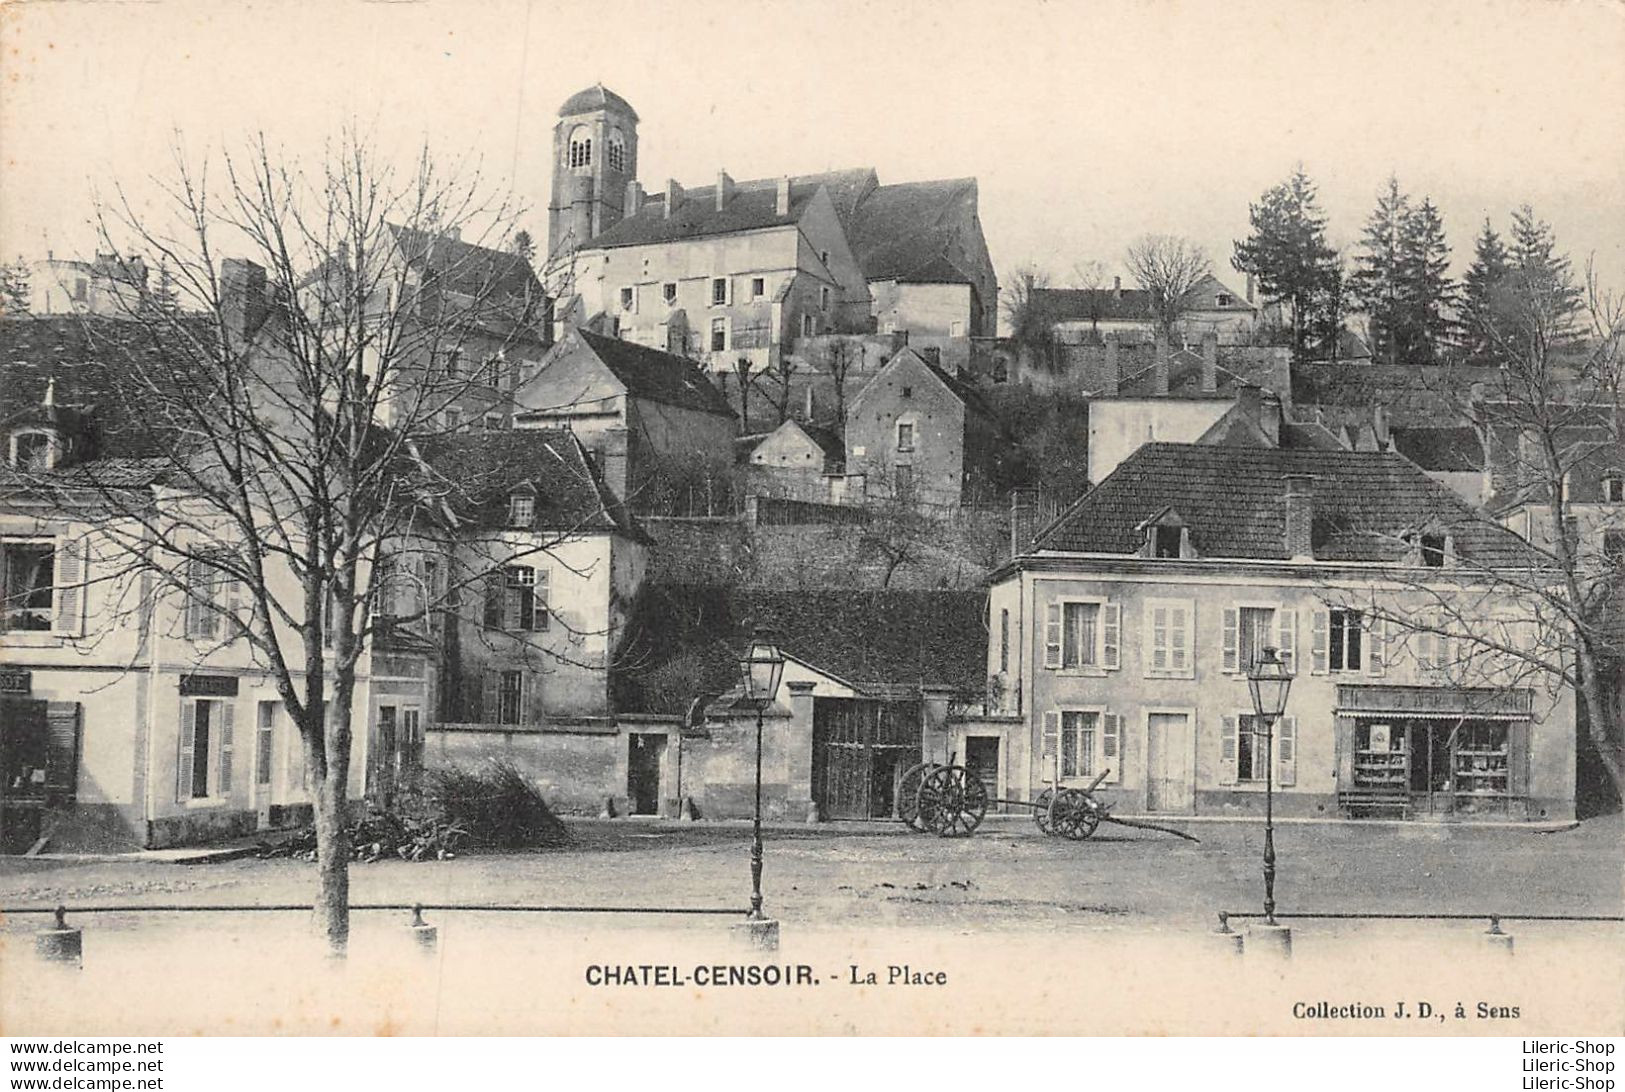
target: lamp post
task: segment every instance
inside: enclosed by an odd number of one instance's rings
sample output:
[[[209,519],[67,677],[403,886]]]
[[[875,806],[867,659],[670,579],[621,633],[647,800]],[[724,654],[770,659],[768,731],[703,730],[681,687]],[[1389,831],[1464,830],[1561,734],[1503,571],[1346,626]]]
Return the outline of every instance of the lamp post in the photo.
[[[1291,675],[1273,647],[1264,647],[1261,655],[1248,672],[1248,684],[1255,713],[1264,725],[1266,788],[1266,819],[1263,870],[1265,891],[1264,906],[1266,921],[1269,926],[1276,926],[1274,891],[1276,859],[1273,837],[1273,727],[1284,711],[1292,681]]]
[[[751,644],[740,661],[744,699],[756,708],[755,796],[751,858],[752,892],[749,919],[759,921],[764,918],[761,878],[763,862],[762,819],[762,749],[764,709],[773,702],[781,681],[785,660],[768,630],[759,627],[755,630]]]

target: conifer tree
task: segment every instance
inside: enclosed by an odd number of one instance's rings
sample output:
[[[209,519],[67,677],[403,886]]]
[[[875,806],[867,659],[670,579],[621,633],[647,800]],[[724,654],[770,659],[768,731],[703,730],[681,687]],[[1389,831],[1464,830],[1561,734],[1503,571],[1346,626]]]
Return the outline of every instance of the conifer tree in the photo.
[[[1315,186],[1300,164],[1288,180],[1269,189],[1249,209],[1251,236],[1234,243],[1233,267],[1239,272],[1254,274],[1267,299],[1290,305],[1293,349],[1302,358],[1310,334],[1321,324],[1316,321],[1332,294],[1336,255],[1325,239],[1326,218],[1318,204]]]
[[[1463,280],[1461,318],[1462,358],[1468,364],[1487,365],[1497,363],[1497,345],[1503,338],[1496,336],[1493,326],[1496,317],[1495,296],[1510,271],[1510,258],[1500,236],[1486,217],[1481,232],[1475,241],[1474,259]]]
[[[1393,365],[1401,360],[1408,340],[1405,280],[1406,275],[1405,244],[1406,226],[1412,214],[1409,199],[1401,190],[1396,176],[1390,176],[1386,191],[1381,194],[1366,224],[1348,287],[1351,301],[1367,313],[1373,358]]]
[[[13,263],[0,267],[0,314],[19,315],[29,313],[31,303],[30,268],[20,255]]]
[[[1400,348],[1407,363],[1430,364],[1440,362],[1455,340],[1452,308],[1458,291],[1449,274],[1450,251],[1445,238],[1441,214],[1428,197],[1412,208],[1402,221],[1399,252],[1399,301],[1402,313]]]

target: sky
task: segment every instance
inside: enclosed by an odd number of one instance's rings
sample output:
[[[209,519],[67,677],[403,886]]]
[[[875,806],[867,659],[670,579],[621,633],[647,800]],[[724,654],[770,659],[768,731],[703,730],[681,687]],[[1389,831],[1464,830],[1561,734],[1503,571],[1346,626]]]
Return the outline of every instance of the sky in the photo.
[[[626,4],[567,0],[353,0],[81,2],[11,1],[0,9],[0,256],[81,255],[95,246],[88,220],[92,188],[118,181],[145,208],[157,178],[171,177],[176,135],[194,158],[262,130],[290,156],[311,156],[351,120],[403,155],[426,140],[438,156],[480,162],[486,179],[539,210],[532,232],[543,239],[556,108],[575,90],[602,81],[639,111],[640,173],[646,188],[709,184],[721,168],[738,180],[873,165],[884,182],[968,176],[978,179],[981,217],[1000,278],[1029,263],[1064,281],[1076,263],[1094,260],[1121,274],[1123,249],[1143,232],[1181,234],[1204,247],[1227,276],[1233,241],[1247,233],[1247,205],[1301,162],[1318,185],[1334,245],[1350,246],[1389,174],[1442,209],[1458,275],[1486,216],[1502,227],[1518,202],[1532,203],[1579,265],[1591,254],[1606,285],[1625,290],[1625,3],[1617,2],[1185,2],[1005,3],[940,0]]]

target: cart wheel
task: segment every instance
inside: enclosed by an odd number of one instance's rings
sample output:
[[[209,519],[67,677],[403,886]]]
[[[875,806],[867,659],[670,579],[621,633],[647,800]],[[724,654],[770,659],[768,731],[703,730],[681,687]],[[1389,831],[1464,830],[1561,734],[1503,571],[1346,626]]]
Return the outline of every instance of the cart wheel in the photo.
[[[922,784],[921,803],[922,818],[930,804],[929,830],[943,837],[961,837],[970,835],[984,818],[988,802],[986,790],[980,779],[961,766],[947,766],[933,771]]]
[[[928,825],[922,822],[920,792],[927,775],[937,767],[935,763],[923,762],[914,765],[905,770],[899,782],[897,809],[899,816],[912,831],[921,832],[926,830]]]
[[[914,797],[913,817],[909,821],[910,828],[921,833],[936,832],[947,802],[945,795],[946,790],[944,779],[938,776],[947,768],[934,764],[925,764]]]
[[[1045,788],[1035,799],[1033,803],[1034,807],[1033,818],[1040,831],[1047,835],[1052,832],[1051,811],[1055,794],[1052,788]]]
[[[1064,789],[1055,803],[1056,818],[1054,822],[1057,832],[1071,840],[1085,840],[1093,834],[1101,819],[1101,809],[1091,796],[1079,789]]]
[[[1082,805],[1079,812],[1079,817],[1076,833],[1072,836],[1077,840],[1083,840],[1088,838],[1096,831],[1105,813],[1104,807],[1090,795],[1082,794]]]

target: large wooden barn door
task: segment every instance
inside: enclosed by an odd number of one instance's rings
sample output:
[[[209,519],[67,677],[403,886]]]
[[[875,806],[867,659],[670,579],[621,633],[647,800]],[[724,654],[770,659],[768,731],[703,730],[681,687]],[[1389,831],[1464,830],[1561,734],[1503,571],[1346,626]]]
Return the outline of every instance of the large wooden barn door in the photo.
[[[886,703],[871,700],[818,698],[814,702],[813,792],[822,816],[829,819],[880,818],[894,815],[896,779],[904,769],[920,760],[919,712],[916,702]]]

